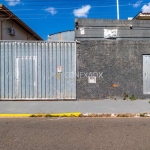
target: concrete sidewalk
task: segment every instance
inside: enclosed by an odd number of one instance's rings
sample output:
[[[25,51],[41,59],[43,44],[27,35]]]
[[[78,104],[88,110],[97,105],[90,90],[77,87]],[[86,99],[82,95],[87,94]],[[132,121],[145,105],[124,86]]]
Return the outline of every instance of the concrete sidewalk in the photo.
[[[150,113],[150,104],[148,99],[146,100],[133,100],[135,101],[127,100],[116,100],[104,99],[106,100],[82,101],[0,101],[0,114],[26,114],[31,113],[29,114],[44,113],[57,113],[72,112],[91,113]]]

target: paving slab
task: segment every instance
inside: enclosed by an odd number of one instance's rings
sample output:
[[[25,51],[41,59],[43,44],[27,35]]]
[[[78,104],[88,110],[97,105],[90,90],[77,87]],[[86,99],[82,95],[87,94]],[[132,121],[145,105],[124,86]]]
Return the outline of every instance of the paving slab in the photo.
[[[149,99],[143,100],[133,100],[135,101],[127,100],[117,100],[106,99],[102,100],[96,100],[76,101],[0,101],[0,114],[26,114],[45,113],[57,113],[72,112],[91,113],[146,113],[144,112],[150,113],[150,106]]]

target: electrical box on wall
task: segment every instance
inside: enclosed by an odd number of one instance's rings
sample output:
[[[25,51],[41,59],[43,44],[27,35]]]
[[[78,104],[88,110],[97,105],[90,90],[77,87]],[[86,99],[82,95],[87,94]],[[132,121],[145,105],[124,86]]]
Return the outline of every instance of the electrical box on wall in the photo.
[[[9,29],[8,27],[9,33],[9,35],[15,36],[16,34],[16,30],[14,28],[10,27]]]
[[[96,76],[88,76],[88,83],[96,83]]]

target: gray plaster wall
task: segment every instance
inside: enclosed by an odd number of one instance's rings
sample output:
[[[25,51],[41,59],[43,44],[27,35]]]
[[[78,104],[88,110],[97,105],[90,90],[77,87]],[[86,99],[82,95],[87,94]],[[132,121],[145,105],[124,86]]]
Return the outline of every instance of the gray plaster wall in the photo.
[[[118,97],[122,99],[124,95],[128,95],[128,99],[133,93],[136,99],[141,99],[150,98],[150,95],[143,95],[143,54],[150,54],[150,41],[138,41],[122,40],[118,41],[112,40],[95,40],[93,41],[82,41],[77,44],[77,97],[80,101],[80,99],[96,99],[113,98]],[[88,78],[93,72],[96,77],[96,83],[88,83]]]
[[[150,20],[113,20],[91,19],[87,19],[77,18],[79,19],[75,19],[75,39],[80,41],[87,40],[105,40],[104,37],[104,29],[117,29],[117,40],[150,40],[150,28],[149,23],[150,25]],[[81,29],[84,28],[84,34],[81,34]],[[76,21],[78,24],[78,30],[76,27]],[[130,27],[132,24],[132,29],[130,29]]]

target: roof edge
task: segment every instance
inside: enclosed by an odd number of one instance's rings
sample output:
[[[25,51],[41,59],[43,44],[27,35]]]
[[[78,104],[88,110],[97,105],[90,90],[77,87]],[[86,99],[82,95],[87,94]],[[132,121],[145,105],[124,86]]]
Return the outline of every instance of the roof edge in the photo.
[[[57,32],[50,34],[47,35],[49,36],[54,35],[60,33],[69,32],[70,31],[71,32],[75,30],[66,30],[64,31]]]
[[[143,12],[141,10],[139,13],[134,16],[136,17],[133,17],[133,20],[137,20],[136,19],[140,14],[141,13]]]
[[[14,21],[15,22],[19,24],[22,28],[26,30],[26,32],[27,32],[32,35],[34,36],[32,37],[34,37],[38,40],[42,40],[43,42],[43,39],[34,31],[20,19],[6,7],[2,4],[0,4],[0,11],[4,10],[3,13],[4,13],[11,16],[10,19],[15,18]]]

